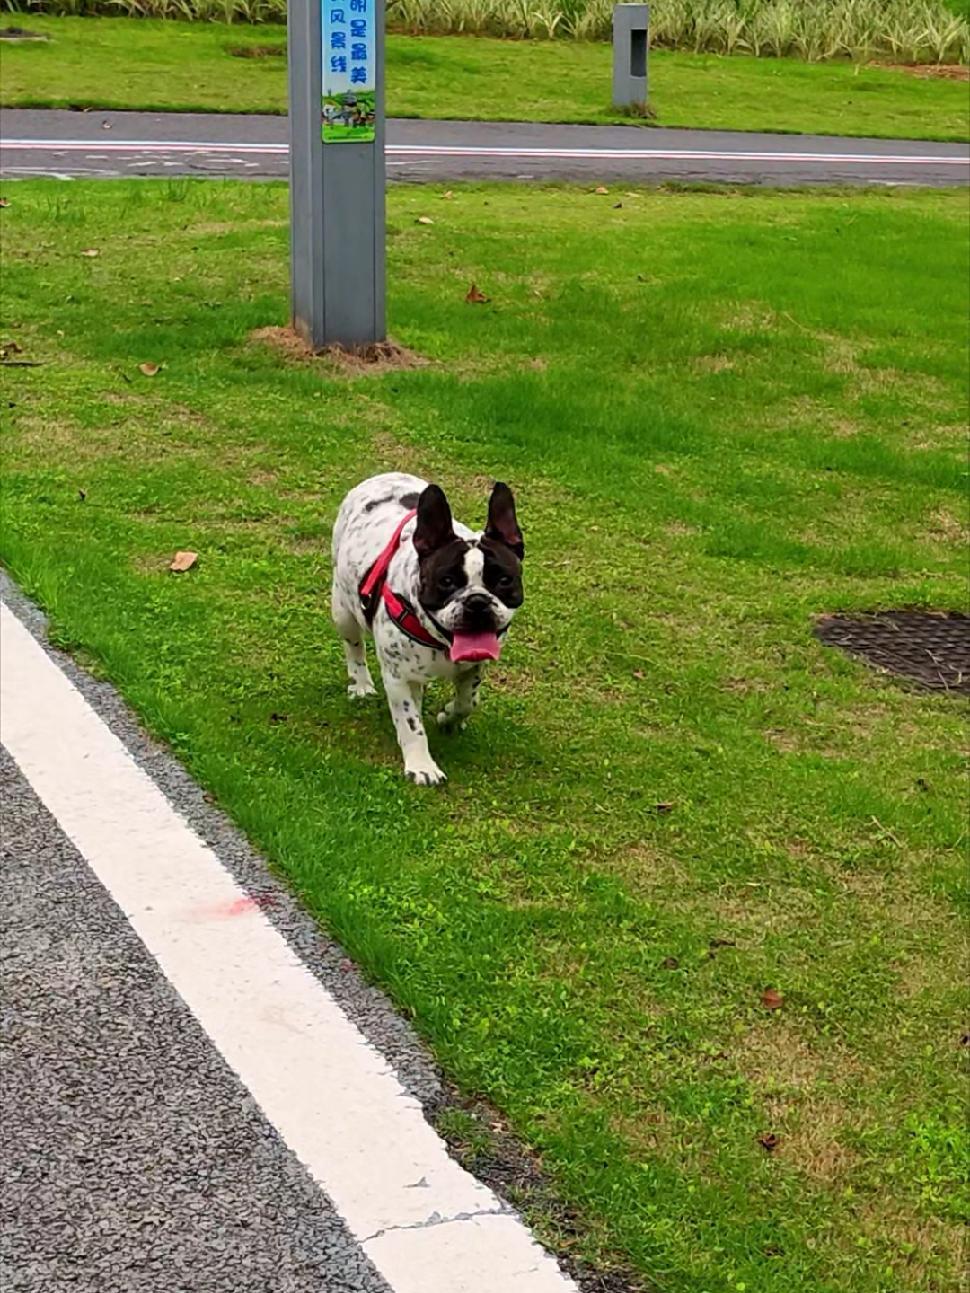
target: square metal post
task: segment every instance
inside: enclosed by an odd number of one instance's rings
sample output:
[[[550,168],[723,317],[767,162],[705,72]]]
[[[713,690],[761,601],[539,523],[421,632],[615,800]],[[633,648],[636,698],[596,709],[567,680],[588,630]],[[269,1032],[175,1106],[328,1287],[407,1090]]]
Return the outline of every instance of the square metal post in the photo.
[[[291,307],[293,327],[315,351],[331,345],[356,348],[385,340],[385,199],[384,0],[288,0],[288,38],[291,256]],[[331,93],[336,68],[344,78],[337,90],[353,90],[359,79],[362,93]],[[364,86],[364,68],[371,79]]]
[[[648,58],[649,4],[617,4],[613,11],[613,106],[619,108],[626,108],[634,105],[645,107],[648,99]]]

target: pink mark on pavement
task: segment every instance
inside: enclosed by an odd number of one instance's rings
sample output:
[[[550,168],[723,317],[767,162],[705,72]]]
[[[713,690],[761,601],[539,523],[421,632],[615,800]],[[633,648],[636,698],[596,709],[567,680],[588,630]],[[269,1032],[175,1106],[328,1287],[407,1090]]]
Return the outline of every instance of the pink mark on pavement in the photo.
[[[274,906],[277,900],[270,893],[250,896],[245,896],[228,903],[196,909],[192,914],[198,920],[218,919],[228,919],[244,915],[251,912],[265,910]]]

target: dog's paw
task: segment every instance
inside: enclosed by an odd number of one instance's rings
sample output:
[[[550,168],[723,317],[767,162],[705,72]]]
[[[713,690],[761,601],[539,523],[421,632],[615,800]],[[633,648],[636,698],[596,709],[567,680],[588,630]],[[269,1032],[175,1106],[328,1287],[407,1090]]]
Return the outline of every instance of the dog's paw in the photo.
[[[456,715],[450,703],[436,715],[436,720],[439,728],[450,733],[458,733],[463,732],[467,724],[467,717],[463,715]]]
[[[405,766],[404,773],[407,780],[419,786],[437,786],[445,783],[447,779],[446,774],[430,759],[426,762],[419,765]]]
[[[369,698],[377,695],[377,690],[372,680],[369,677],[362,681],[354,681],[348,684],[347,691],[348,697],[353,700],[357,700]]]

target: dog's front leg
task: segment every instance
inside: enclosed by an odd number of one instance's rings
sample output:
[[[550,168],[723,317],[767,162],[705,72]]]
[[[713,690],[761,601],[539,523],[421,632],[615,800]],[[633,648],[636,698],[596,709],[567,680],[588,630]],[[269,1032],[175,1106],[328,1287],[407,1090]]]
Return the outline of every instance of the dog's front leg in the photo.
[[[429,752],[426,732],[422,720],[423,684],[401,680],[388,671],[383,672],[385,690],[397,736],[404,760],[404,769],[406,778],[418,785],[429,786],[439,785],[447,779],[444,773],[435,763]]]
[[[479,690],[482,679],[482,666],[476,665],[457,677],[455,683],[455,695],[437,715],[437,724],[446,730],[459,731],[463,729],[468,718],[477,706],[479,699]]]

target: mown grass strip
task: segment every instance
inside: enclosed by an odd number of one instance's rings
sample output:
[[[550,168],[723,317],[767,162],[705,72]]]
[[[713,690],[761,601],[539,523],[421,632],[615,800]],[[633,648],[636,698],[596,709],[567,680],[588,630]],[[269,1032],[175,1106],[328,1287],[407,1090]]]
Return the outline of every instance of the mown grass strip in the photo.
[[[18,22],[49,40],[4,46],[0,101],[5,106],[95,107],[125,109],[285,113],[286,109],[285,33],[277,28],[126,20],[29,17]],[[959,140],[969,135],[966,85],[873,66],[685,54],[660,50],[651,55],[650,99],[656,125]],[[617,113],[610,107],[610,49],[601,43],[560,41],[518,42],[473,38],[391,36],[387,43],[388,111],[395,116],[460,119],[646,123]]]

